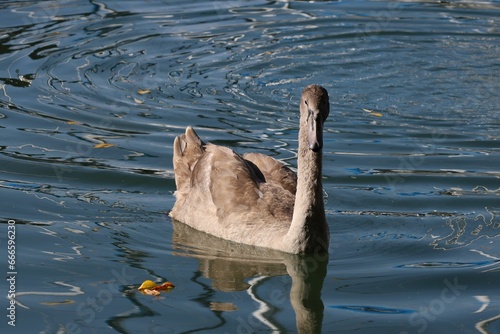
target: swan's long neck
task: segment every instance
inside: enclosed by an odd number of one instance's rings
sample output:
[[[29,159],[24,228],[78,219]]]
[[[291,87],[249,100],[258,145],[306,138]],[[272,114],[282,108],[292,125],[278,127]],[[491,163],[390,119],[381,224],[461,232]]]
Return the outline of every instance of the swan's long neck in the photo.
[[[299,134],[298,161],[298,173],[297,188],[292,222],[286,237],[290,245],[300,252],[313,253],[327,250],[329,234],[325,216],[322,185],[322,151],[315,152],[309,148],[306,127],[302,119]]]

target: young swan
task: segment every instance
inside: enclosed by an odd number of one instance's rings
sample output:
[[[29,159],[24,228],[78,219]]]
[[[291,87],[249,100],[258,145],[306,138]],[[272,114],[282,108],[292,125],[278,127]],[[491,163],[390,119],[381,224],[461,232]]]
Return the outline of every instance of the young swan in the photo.
[[[302,94],[300,105],[300,122],[298,152],[298,170],[297,175],[282,163],[269,156],[257,153],[248,153],[241,156],[228,148],[203,142],[191,127],[187,127],[185,134],[175,138],[173,149],[173,159],[176,187],[176,202],[170,213],[171,217],[196,229],[224,239],[255,246],[275,249],[289,253],[300,254],[327,251],[329,242],[329,230],[325,216],[322,188],[322,163],[323,125],[329,113],[329,99],[327,91],[319,85],[310,85],[305,88]]]

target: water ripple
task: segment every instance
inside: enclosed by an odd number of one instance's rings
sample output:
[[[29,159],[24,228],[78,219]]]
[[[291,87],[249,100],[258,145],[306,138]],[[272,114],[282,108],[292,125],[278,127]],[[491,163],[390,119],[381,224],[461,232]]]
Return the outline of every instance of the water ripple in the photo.
[[[35,310],[26,332],[71,331],[60,324],[84,324],[76,308],[106,290],[97,283],[114,277],[111,272],[129,270],[136,277],[175,278],[181,287],[171,297],[150,303],[136,297],[129,287],[141,282],[126,282],[113,296],[121,301],[107,304],[89,326],[132,332],[145,317],[167,311],[170,317],[155,317],[157,328],[179,328],[183,331],[217,330],[233,332],[253,307],[242,294],[233,294],[235,310],[215,314],[206,307],[228,299],[228,295],[211,288],[194,262],[171,255],[172,226],[164,213],[173,205],[175,185],[171,163],[173,138],[188,125],[194,125],[205,140],[227,145],[243,153],[252,150],[272,155],[296,168],[298,116],[298,99],[305,84],[324,84],[331,96],[331,114],[326,124],[323,169],[327,218],[331,224],[332,251],[322,296],[336,320],[325,320],[323,332],[373,329],[376,325],[384,332],[411,328],[410,319],[424,320],[425,309],[444,288],[443,282],[459,282],[469,288],[426,323],[432,332],[475,329],[475,311],[481,307],[481,319],[495,318],[495,287],[489,283],[498,281],[498,257],[494,247],[500,232],[498,201],[500,185],[499,96],[500,6],[497,1],[169,1],[46,1],[5,1],[0,4],[0,191],[4,223],[14,218],[24,230],[19,238],[25,273],[43,278],[32,291],[43,291],[45,283],[64,281],[66,277],[78,282],[86,296],[74,295],[75,308],[55,299],[54,307]],[[288,303],[271,303],[285,315],[273,318],[281,331],[296,331],[293,311]],[[275,277],[261,284],[280,300],[287,285]],[[204,321],[185,322],[184,308]],[[491,304],[477,305],[477,289]],[[54,265],[64,254],[71,254],[63,266]],[[124,314],[116,305],[140,311]],[[61,316],[60,307],[70,307],[73,311]],[[181,299],[187,308],[172,307]],[[245,329],[259,331],[259,326]]]
[[[415,312],[414,310],[406,309],[391,308],[379,306],[375,306],[371,305],[370,306],[358,305],[332,305],[328,308],[331,308],[350,311],[357,312],[375,314],[381,315],[402,314],[410,314]]]

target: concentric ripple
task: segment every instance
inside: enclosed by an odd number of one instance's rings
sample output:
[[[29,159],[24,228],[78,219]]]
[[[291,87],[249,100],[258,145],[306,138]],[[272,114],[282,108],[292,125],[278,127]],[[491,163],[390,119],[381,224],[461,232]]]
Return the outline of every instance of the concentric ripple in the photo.
[[[44,277],[32,283],[34,294],[20,294],[36,321],[25,332],[57,332],[69,323],[84,327],[114,328],[118,332],[143,332],[145,320],[153,330],[181,327],[180,331],[233,331],[253,310],[254,301],[241,294],[228,295],[211,288],[196,259],[174,255],[171,224],[165,213],[173,206],[175,186],[171,161],[172,139],[191,124],[205,140],[228,146],[240,152],[255,151],[273,155],[296,168],[298,100],[303,87],[314,82],[326,86],[331,97],[331,112],[325,127],[323,178],[328,223],[331,227],[331,255],[322,295],[324,303],[324,332],[343,331],[419,332],[422,321],[436,332],[447,332],[453,323],[459,330],[498,326],[495,293],[500,255],[495,247],[500,233],[500,110],[500,4],[496,1],[131,1],[64,0],[60,1],[4,1],[0,3],[0,186],[3,222],[14,218],[22,231],[25,277]],[[125,281],[89,326],[74,310],[104,290],[113,270],[139,279],[176,279],[180,286],[170,298],[145,301],[134,293],[134,281]],[[263,278],[252,298],[270,298],[271,311],[258,314],[276,318],[271,327],[296,332],[293,309],[280,298],[288,294],[289,282],[278,277]],[[439,294],[453,283],[466,288],[453,304],[442,301]],[[424,313],[442,304],[439,314]],[[68,298],[59,301],[58,291]],[[250,329],[263,331],[265,326]]]

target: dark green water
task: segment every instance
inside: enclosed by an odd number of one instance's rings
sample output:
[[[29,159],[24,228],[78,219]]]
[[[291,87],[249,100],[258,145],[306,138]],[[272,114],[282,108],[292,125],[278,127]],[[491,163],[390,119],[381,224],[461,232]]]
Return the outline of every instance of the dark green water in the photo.
[[[500,333],[500,244],[500,1],[218,1],[67,1],[2,1],[0,5],[0,262],[6,281],[0,284],[2,333],[305,333]],[[242,153],[256,150],[295,165],[300,90],[311,83],[321,84],[330,91],[331,113],[326,125],[324,152],[324,190],[331,237],[329,257],[281,257],[266,252],[256,253],[189,231],[175,229],[166,213],[173,205],[172,141],[191,124],[205,140],[228,146]],[[146,280],[174,282],[176,289],[157,298],[140,294],[136,288]],[[9,269],[8,240],[15,241],[15,266]],[[15,288],[15,322],[11,322],[8,295]]]

